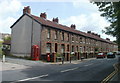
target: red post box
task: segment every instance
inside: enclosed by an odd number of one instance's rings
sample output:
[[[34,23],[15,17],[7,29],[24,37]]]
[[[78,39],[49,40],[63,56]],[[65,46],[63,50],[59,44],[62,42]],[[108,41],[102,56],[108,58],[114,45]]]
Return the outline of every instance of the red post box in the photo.
[[[33,45],[32,48],[32,60],[38,61],[40,57],[39,58],[40,54],[40,50],[38,45]]]
[[[47,61],[50,62],[50,53],[47,53]]]

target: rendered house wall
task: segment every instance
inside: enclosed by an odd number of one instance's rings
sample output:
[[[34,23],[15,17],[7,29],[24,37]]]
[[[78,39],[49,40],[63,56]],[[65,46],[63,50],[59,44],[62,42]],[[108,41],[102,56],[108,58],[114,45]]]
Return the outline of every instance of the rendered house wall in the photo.
[[[12,28],[12,34],[11,38],[12,36],[11,45],[11,52],[13,55],[22,56],[30,56],[31,54],[31,45],[36,45],[34,44],[40,45],[40,35],[41,29],[40,31],[41,25],[28,16],[26,15],[24,15]]]

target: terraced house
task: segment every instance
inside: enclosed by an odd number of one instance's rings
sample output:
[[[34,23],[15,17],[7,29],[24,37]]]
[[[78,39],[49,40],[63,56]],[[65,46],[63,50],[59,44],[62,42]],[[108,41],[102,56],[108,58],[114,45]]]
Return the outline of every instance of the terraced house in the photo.
[[[104,52],[104,53],[112,51],[117,51],[118,49],[117,44],[114,43],[109,40],[111,39],[103,39],[97,34],[90,31],[87,32],[87,33],[76,30],[76,28],[75,24],[71,24],[71,26],[70,27],[63,25],[59,24],[59,19],[54,17],[52,21],[48,20],[47,21],[47,17],[46,13],[41,13],[40,16],[36,16],[31,14],[31,10],[29,6],[23,8],[23,15],[11,26],[12,32],[11,51],[12,54],[18,56],[31,56],[31,50],[33,45],[38,45],[40,49],[40,59],[46,59],[48,53],[49,54],[53,57],[52,61],[55,61],[56,59],[56,55],[59,55],[57,54],[64,56],[65,60],[70,60],[70,57],[71,53],[77,58],[75,59],[80,59],[81,56],[83,56],[86,58],[95,57],[95,53],[100,52]]]

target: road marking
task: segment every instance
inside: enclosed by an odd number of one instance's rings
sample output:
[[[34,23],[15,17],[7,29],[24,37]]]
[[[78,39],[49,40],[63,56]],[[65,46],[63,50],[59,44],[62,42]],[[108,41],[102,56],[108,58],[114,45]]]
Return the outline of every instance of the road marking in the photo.
[[[115,70],[102,81],[101,83],[108,83],[108,82],[118,71],[117,65],[119,64],[115,64],[113,65],[115,69]]]
[[[92,63],[90,64],[89,64],[83,66],[89,66],[94,64]]]
[[[66,72],[78,69],[78,67],[74,68],[61,71],[62,72]]]
[[[13,83],[25,81],[31,80],[39,78],[46,77],[49,75],[47,73],[46,75],[36,76],[37,77],[28,78],[16,81],[17,82],[10,82]]]

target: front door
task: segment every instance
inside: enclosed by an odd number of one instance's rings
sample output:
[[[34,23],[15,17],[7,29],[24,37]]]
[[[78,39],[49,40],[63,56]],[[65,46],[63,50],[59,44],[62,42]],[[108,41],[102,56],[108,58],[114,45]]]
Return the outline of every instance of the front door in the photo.
[[[57,43],[55,43],[55,51],[57,54]]]

